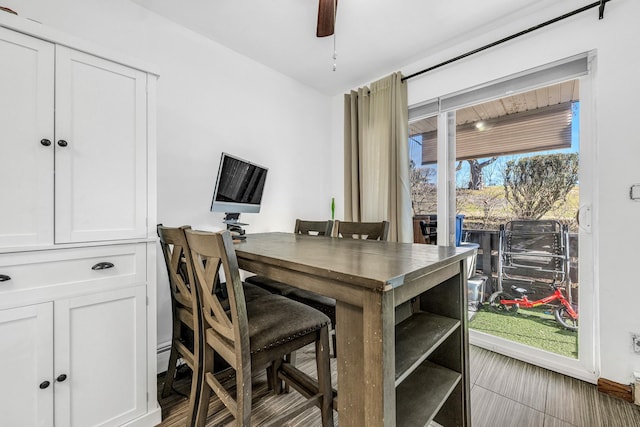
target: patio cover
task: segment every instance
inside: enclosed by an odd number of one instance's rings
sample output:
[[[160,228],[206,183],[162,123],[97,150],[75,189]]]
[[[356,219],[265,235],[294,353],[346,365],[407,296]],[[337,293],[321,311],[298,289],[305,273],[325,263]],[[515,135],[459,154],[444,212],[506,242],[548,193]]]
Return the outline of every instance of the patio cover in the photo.
[[[461,160],[505,155],[571,147],[572,101],[550,106],[456,126],[456,159]],[[422,139],[422,165],[435,163],[437,159],[437,130],[412,135],[420,135]]]

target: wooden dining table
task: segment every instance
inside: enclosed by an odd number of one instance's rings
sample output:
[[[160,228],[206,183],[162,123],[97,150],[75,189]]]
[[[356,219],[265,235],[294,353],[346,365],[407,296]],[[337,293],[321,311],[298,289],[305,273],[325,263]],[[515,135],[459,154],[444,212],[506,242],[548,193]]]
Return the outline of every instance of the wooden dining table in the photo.
[[[426,425],[433,419],[442,425],[467,426],[470,421],[468,354],[466,262],[475,249],[310,236],[285,233],[248,234],[245,240],[235,245],[240,269],[336,299],[337,372],[337,405],[339,426],[397,426]]]

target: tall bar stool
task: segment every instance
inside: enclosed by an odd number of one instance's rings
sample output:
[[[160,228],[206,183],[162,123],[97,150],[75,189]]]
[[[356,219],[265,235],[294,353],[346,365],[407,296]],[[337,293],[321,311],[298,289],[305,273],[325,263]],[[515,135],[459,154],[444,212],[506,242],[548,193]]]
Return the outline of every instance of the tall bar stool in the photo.
[[[203,379],[195,425],[202,427],[206,422],[209,398],[212,390],[235,418],[238,425],[249,426],[251,422],[251,376],[269,365],[274,393],[282,392],[282,380],[307,398],[298,406],[277,414],[274,419],[268,420],[268,425],[279,425],[315,405],[320,408],[323,426],[333,426],[332,404],[333,400],[329,359],[328,331],[329,319],[319,311],[281,296],[273,294],[246,302],[237,261],[231,237],[228,231],[213,233],[185,230],[192,257],[189,267],[198,284],[203,316],[204,344]],[[311,343],[315,343],[317,372],[319,377],[315,380],[285,361],[285,356]],[[213,353],[219,354],[235,372],[236,386],[235,396],[225,388],[214,371]],[[214,289],[221,269],[225,274],[229,308],[225,310]]]
[[[189,277],[186,260],[190,258],[184,231],[190,229],[189,225],[177,228],[165,227],[160,224],[156,227],[165,261],[171,290],[172,324],[172,338],[169,362],[162,391],[162,397],[167,397],[171,392],[177,368],[177,362],[180,357],[192,371],[192,375],[187,416],[187,425],[193,425],[195,421],[195,410],[201,388],[202,342],[202,335],[200,331],[201,319],[201,309],[196,287],[191,286],[194,277]]]

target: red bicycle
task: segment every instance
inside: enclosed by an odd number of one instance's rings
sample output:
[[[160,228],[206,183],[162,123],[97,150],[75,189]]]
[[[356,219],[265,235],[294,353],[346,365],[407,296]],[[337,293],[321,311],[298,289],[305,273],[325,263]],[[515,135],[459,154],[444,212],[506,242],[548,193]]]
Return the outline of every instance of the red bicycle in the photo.
[[[533,301],[528,298],[526,289],[515,287],[510,288],[520,296],[514,297],[506,292],[502,291],[497,291],[490,296],[489,305],[495,312],[514,315],[520,307],[527,308],[531,308],[551,304],[554,300],[560,303],[554,307],[554,315],[557,322],[567,329],[573,331],[578,331],[578,316],[577,307],[569,302],[564,296],[559,286],[555,284],[550,284],[553,290],[552,294],[544,298],[538,299]]]

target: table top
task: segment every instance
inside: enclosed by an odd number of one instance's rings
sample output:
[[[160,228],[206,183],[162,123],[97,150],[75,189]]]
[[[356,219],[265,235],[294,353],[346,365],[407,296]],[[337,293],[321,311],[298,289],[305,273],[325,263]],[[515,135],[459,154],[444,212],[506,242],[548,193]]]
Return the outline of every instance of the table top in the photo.
[[[467,257],[474,248],[448,247],[420,244],[387,242],[322,237],[285,233],[259,233],[247,235],[246,240],[235,244],[237,258],[256,261],[337,281],[344,281],[354,285],[382,291],[389,291],[412,278],[430,273]]]

